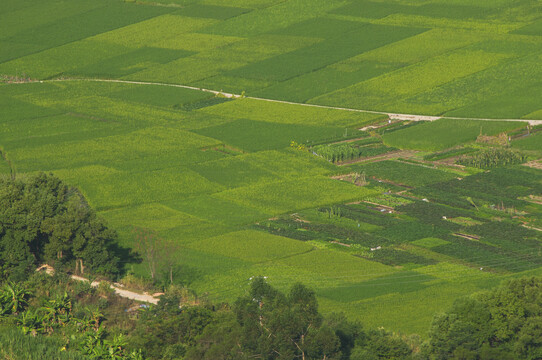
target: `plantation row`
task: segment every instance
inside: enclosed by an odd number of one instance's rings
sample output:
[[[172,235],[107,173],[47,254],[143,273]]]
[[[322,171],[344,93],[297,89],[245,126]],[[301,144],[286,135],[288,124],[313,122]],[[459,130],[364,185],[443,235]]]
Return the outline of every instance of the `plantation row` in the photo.
[[[392,151],[396,150],[396,149],[384,146],[367,146],[359,147],[348,144],[341,144],[337,145],[333,144],[334,145],[320,145],[312,147],[311,150],[315,155],[322,157],[331,162],[342,162],[357,159],[363,157],[368,157],[380,155]]]
[[[459,164],[467,166],[486,169],[494,167],[518,164],[522,163],[526,160],[526,156],[516,151],[512,151],[504,149],[492,148],[488,149],[485,149],[471,156],[462,157],[458,161]]]

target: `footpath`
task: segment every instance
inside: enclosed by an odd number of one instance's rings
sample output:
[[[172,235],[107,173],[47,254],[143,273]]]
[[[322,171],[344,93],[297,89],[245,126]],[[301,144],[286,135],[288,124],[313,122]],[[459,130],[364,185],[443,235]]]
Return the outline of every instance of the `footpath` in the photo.
[[[148,294],[142,294],[135,292],[123,289],[119,287],[109,283],[110,288],[114,290],[115,294],[121,297],[126,298],[133,300],[155,304],[157,304],[159,300],[158,298]],[[71,279],[78,281],[83,281],[88,282],[89,280],[85,278],[75,275],[70,275]],[[93,281],[91,284],[92,287],[98,287],[101,282],[97,281]]]
[[[123,286],[119,284],[115,285],[105,281],[104,282],[108,284],[110,288],[114,290],[115,294],[121,297],[137,301],[149,303],[153,304],[157,304],[159,300],[158,296],[162,295],[164,294],[160,293],[155,296],[145,293],[143,294],[120,288]],[[36,272],[44,271],[47,275],[53,275],[54,269],[48,265],[42,265],[36,269]],[[77,281],[85,282],[89,282],[89,280],[83,277],[76,275],[71,275],[70,278]],[[93,287],[98,287],[102,281],[94,281],[89,284]]]

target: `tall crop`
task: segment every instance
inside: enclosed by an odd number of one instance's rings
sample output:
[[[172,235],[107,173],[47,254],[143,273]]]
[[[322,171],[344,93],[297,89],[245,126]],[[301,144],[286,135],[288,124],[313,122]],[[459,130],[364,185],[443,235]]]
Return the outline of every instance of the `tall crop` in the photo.
[[[491,168],[499,166],[518,164],[524,162],[526,158],[524,155],[516,151],[506,149],[492,148],[485,149],[471,156],[465,156],[458,160],[458,164],[479,168]]]

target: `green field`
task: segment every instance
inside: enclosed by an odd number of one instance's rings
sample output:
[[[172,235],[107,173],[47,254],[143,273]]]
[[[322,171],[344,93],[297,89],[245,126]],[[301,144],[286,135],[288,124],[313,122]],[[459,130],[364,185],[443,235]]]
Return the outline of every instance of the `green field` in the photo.
[[[324,313],[343,312],[371,327],[383,326],[395,332],[426,334],[433,314],[445,310],[457,297],[493,286],[507,277],[540,272],[539,231],[542,221],[540,170],[518,165],[486,171],[458,166],[455,159],[485,147],[503,146],[475,140],[501,134],[530,161],[542,158],[540,128],[527,129],[526,119],[542,119],[542,6],[539,1],[498,0],[474,3],[462,0],[374,0],[166,0],[162,1],[78,0],[2,0],[0,8],[0,175],[51,172],[82,191],[92,206],[119,232],[122,245],[134,246],[134,228],[147,228],[174,246],[180,282],[213,301],[232,301],[248,289],[248,278],[261,275],[282,291],[298,280],[315,289]],[[343,146],[348,140],[362,155],[343,167],[326,160],[315,150]],[[343,109],[467,118],[389,123],[385,114]],[[148,276],[145,264],[128,264],[137,275]],[[245,95],[233,100],[199,88]]]
[[[39,2],[31,0],[20,6],[16,0],[6,0],[0,19],[0,74],[44,79],[62,76],[112,78],[186,84],[268,98],[380,111],[434,115],[444,114],[463,117],[530,118],[541,110],[540,55],[542,48],[538,2],[505,0],[494,3],[471,3],[431,0],[421,4],[415,1],[346,1],[274,0],[256,1],[236,0],[226,3],[216,0],[166,1],[177,6],[161,6],[150,1],[136,2],[75,0],[68,5],[54,0]]]
[[[523,122],[483,121],[442,119],[433,122],[420,124],[406,129],[392,132],[384,135],[384,141],[387,145],[404,149],[413,149],[433,151],[446,149],[467,142],[474,141],[480,135],[494,136],[500,133],[517,129],[528,125]]]

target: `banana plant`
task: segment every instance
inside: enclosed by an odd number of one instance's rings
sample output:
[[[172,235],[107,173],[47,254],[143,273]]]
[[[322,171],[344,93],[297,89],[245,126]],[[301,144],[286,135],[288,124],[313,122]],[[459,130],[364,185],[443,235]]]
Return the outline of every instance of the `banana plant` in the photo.
[[[53,325],[57,325],[62,326],[66,324],[70,320],[70,316],[72,308],[72,303],[69,297],[65,291],[63,295],[51,300],[47,300],[42,308],[48,321]]]
[[[45,333],[44,321],[44,317],[40,313],[38,309],[34,310],[29,310],[21,313],[17,320],[17,325],[22,331],[25,335],[31,333],[34,335],[38,333]]]
[[[104,344],[108,346],[109,354],[108,353],[109,359],[115,360],[120,359],[125,359],[125,352],[124,348],[126,345],[126,343],[122,334],[120,334],[116,336],[111,340],[106,340],[105,339]]]
[[[141,349],[137,350],[136,352],[136,350],[132,351],[128,356],[127,359],[132,360],[144,360],[144,358],[142,354]]]
[[[7,301],[4,301],[1,297],[0,300],[0,317],[5,316],[10,314],[10,309],[7,303]]]
[[[19,285],[13,282],[8,282],[3,286],[1,295],[0,296],[2,298],[2,302],[9,310],[12,314],[17,314],[25,309],[28,305],[28,300],[31,294],[31,292]]]
[[[100,359],[102,357],[98,357],[106,354],[105,347],[103,343],[103,338],[106,336],[102,327],[98,327],[98,329],[94,331],[89,331],[85,333],[85,337],[83,342],[81,346],[81,350],[84,354],[96,359]]]
[[[90,307],[86,307],[85,309],[87,313],[87,320],[88,324],[92,326],[96,332],[100,327],[101,321],[105,319],[105,318],[104,314],[100,312],[97,308]]]

